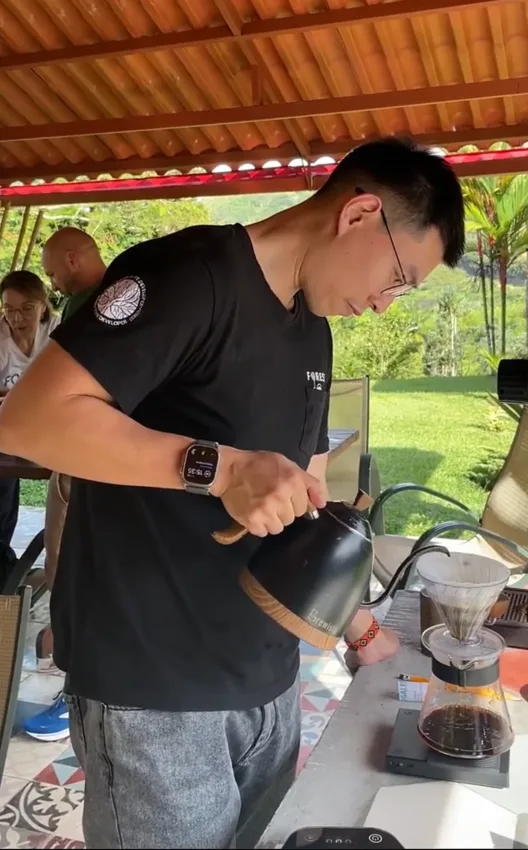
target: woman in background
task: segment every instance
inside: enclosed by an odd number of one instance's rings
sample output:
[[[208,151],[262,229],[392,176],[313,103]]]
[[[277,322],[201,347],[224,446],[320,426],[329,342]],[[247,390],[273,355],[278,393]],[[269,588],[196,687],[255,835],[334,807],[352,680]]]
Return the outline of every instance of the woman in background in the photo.
[[[46,345],[50,334],[59,321],[59,317],[52,314],[45,287],[41,279],[31,271],[21,270],[9,273],[0,283],[0,296],[3,314],[0,320],[0,399],[4,397],[17,382],[32,361]],[[0,556],[8,551],[18,518],[19,494],[19,480],[10,478],[0,478],[0,539],[1,549]],[[0,563],[0,582],[2,577],[2,567]]]

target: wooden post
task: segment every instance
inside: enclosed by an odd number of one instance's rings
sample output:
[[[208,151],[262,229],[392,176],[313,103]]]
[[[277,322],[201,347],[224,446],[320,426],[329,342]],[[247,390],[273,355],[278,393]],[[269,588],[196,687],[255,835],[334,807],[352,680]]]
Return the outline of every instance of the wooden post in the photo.
[[[253,64],[251,68],[252,92],[252,105],[261,105],[263,102],[263,80],[261,71],[259,67]]]
[[[8,201],[3,205],[3,210],[2,217],[0,223],[0,243],[3,237],[9,214],[11,205],[10,201]]]
[[[26,231],[29,217],[31,210],[31,206],[25,207],[25,209],[20,229],[17,243],[13,257],[11,265],[10,271],[14,271],[17,265]]]
[[[26,252],[22,266],[22,269],[26,269],[29,264],[34,247],[40,231],[44,214],[44,210],[42,208],[38,213],[35,222],[29,243]]]

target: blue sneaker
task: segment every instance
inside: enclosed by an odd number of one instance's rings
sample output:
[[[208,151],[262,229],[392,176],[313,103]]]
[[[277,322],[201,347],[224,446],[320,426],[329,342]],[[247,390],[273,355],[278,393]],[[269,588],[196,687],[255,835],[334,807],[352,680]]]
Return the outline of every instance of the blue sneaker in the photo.
[[[51,706],[42,712],[26,721],[23,726],[24,731],[33,738],[43,741],[58,741],[69,737],[69,720],[68,709],[61,691]]]

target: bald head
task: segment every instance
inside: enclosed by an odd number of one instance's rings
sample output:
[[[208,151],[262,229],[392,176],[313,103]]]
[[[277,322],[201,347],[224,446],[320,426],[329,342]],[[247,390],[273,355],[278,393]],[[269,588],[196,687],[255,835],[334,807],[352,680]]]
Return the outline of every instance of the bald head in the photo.
[[[99,250],[93,238],[82,230],[72,227],[65,227],[55,232],[45,244],[42,256],[42,263],[45,271],[51,281],[53,288],[66,295],[74,295],[95,287],[101,282],[106,268],[100,255]]]

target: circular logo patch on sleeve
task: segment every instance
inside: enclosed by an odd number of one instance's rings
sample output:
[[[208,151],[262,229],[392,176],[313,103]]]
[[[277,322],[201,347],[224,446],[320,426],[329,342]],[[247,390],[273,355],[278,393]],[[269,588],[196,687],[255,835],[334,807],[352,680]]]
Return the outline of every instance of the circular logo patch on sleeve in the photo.
[[[94,309],[96,318],[103,323],[113,326],[120,326],[125,325],[135,320],[142,310],[145,301],[146,291],[145,283],[141,278],[134,276],[129,276],[121,279],[112,284],[99,295],[95,302]]]

